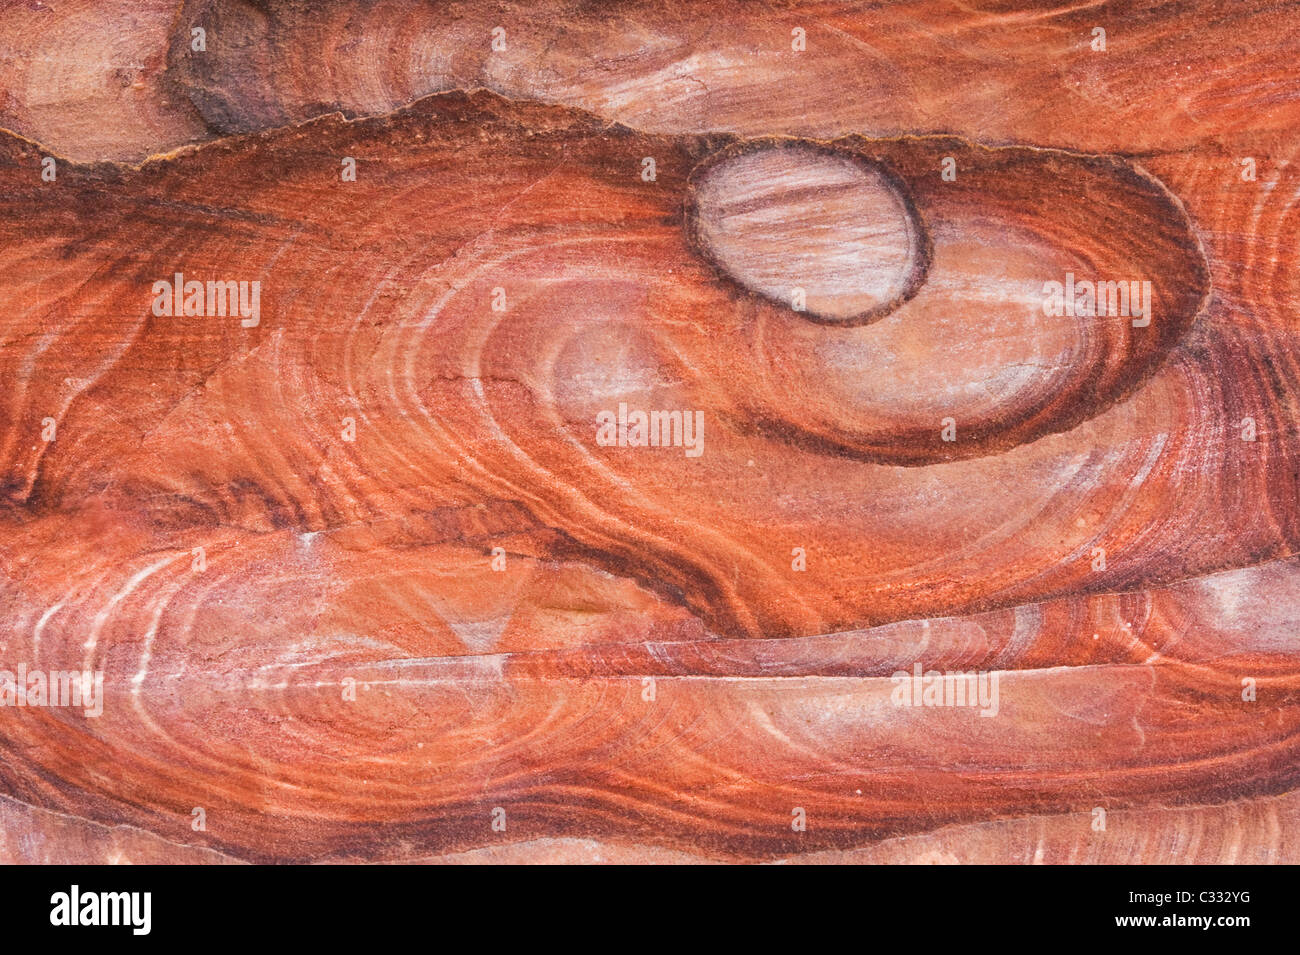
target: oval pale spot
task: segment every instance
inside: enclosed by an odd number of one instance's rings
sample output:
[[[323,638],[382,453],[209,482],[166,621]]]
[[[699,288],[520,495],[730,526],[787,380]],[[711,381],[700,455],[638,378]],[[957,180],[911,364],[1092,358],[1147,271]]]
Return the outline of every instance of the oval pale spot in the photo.
[[[693,222],[695,237],[704,254],[738,284],[821,322],[854,326],[882,316],[912,295],[923,281],[926,262],[920,224],[899,183],[882,167],[863,158],[806,143],[783,142],[748,146],[705,162],[693,177]]]

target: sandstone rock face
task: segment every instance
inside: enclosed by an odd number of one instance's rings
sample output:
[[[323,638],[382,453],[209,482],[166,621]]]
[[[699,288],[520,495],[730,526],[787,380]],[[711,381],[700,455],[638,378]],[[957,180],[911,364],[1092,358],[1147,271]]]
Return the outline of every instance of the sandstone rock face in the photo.
[[[1300,547],[1296,248],[1299,15],[1289,8],[1210,3],[955,11],[932,3],[737,5],[460,4],[194,1],[182,3],[31,5],[0,16],[0,377],[0,860],[24,862],[1295,862],[1300,746]]]
[[[0,13],[0,125],[40,141],[49,153],[80,161],[107,159],[137,161],[150,155],[209,137],[208,125],[183,88],[177,87],[168,71],[167,52],[175,28],[176,4],[168,0],[75,0],[67,3],[10,3]]]

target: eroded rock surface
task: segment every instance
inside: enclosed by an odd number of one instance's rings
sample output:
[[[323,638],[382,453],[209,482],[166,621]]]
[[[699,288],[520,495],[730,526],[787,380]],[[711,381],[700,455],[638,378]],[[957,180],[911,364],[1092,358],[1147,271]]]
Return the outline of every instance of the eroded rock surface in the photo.
[[[0,706],[0,858],[22,862],[473,861],[1291,862],[1300,759],[1300,615],[1295,123],[1293,11],[1222,4],[992,12],[836,3],[668,17],[658,5],[497,5],[205,3],[28,7],[4,13],[0,162],[0,670],[100,674],[97,704]],[[111,26],[117,39],[93,59],[76,44]],[[1108,51],[1089,48],[1093,21],[1108,27]],[[1223,49],[1256,39],[1229,71]]]

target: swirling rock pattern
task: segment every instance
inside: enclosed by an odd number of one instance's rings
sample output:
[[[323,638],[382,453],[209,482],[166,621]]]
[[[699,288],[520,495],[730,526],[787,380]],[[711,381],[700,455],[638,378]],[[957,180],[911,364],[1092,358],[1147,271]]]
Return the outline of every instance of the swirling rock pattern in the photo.
[[[1293,862],[1300,767],[1300,479],[1295,348],[1295,90],[1264,84],[1300,34],[1293,10],[1239,6],[943,13],[930,3],[736,8],[731,29],[648,5],[348,4],[204,2],[0,14],[0,43],[23,54],[7,67],[0,159],[0,590],[0,670],[100,673],[102,710],[10,702],[0,671],[0,857],[12,861]],[[90,23],[120,27],[117,51],[83,63],[65,39]],[[1212,64],[1211,47],[1239,34],[1262,39],[1231,75]],[[1152,63],[1203,65],[1152,89]],[[141,61],[124,86],[102,82],[118,58]],[[1089,48],[1092,22],[1108,28],[1109,51]],[[1024,54],[1024,43],[1059,55],[1056,67]]]

